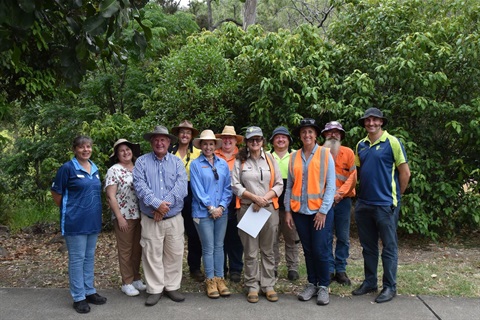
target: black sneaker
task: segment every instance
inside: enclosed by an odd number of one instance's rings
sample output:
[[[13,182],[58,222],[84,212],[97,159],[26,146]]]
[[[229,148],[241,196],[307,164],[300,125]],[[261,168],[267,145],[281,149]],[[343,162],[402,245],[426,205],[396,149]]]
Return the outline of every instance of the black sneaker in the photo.
[[[239,283],[241,280],[241,273],[237,272],[231,272],[230,275],[230,279],[232,282]]]
[[[95,294],[87,295],[86,297],[86,301],[88,301],[90,303],[97,305],[102,305],[106,303],[107,299],[107,298],[102,296],[97,293],[93,293]]]
[[[289,270],[287,276],[289,280],[294,281],[299,279],[299,275],[297,271],[293,270]]]
[[[89,304],[88,304],[86,299],[76,302],[74,302],[73,305],[74,309],[79,313],[86,313],[90,312],[90,308]]]

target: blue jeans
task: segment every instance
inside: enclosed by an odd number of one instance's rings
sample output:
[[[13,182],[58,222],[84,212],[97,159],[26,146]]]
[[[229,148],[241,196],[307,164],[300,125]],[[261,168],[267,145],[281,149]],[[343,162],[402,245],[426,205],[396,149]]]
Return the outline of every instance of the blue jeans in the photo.
[[[219,218],[215,220],[210,218],[200,218],[198,223],[194,222],[198,232],[201,242],[204,267],[205,274],[207,279],[211,279],[214,277],[224,277],[224,250],[223,248],[228,219],[228,215],[224,214]]]
[[[307,278],[308,282],[317,285],[328,287],[330,283],[329,268],[330,251],[328,247],[329,241],[329,236],[331,232],[334,217],[333,214],[327,214],[325,222],[325,227],[319,230],[314,229],[314,215],[307,215],[299,213],[291,213],[303,248],[305,259],[307,274]]]
[[[400,203],[397,207],[389,206],[375,206],[365,204],[357,200],[355,211],[355,217],[364,260],[364,265],[365,281],[368,288],[377,287],[377,272],[379,253],[378,240],[381,239],[383,247],[381,256],[383,268],[383,288],[389,288],[396,291],[396,280],[398,261],[398,245],[397,230],[400,207]]]
[[[65,241],[67,246],[69,259],[68,266],[70,290],[74,302],[84,300],[86,296],[96,293],[96,289],[94,287],[94,258],[98,234],[93,234],[87,235],[64,236]]]
[[[347,260],[349,256],[350,225],[351,209],[351,198],[345,198],[330,209],[329,214],[334,213],[334,221],[332,231],[329,237],[330,260],[329,263],[329,273],[342,272],[346,272]],[[333,253],[333,240],[334,232],[336,237],[335,256]]]

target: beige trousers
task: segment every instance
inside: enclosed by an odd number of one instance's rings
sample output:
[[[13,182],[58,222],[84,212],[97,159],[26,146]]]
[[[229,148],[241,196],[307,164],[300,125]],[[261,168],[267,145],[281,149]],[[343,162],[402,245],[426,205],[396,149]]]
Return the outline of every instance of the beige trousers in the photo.
[[[259,291],[261,287],[263,292],[272,291],[276,281],[274,273],[275,263],[273,245],[277,236],[279,219],[278,216],[278,210],[273,209],[273,205],[269,205],[266,209],[272,213],[267,221],[257,236],[257,238],[253,238],[242,230],[238,229],[239,236],[243,245],[244,251],[244,268],[245,286],[251,291]],[[249,206],[242,204],[241,208],[237,212],[237,220],[241,220]],[[259,261],[259,253],[260,255],[260,264]]]
[[[147,286],[147,293],[151,294],[162,293],[164,289],[168,291],[176,290],[180,288],[182,276],[182,270],[184,247],[184,227],[182,215],[179,212],[175,217],[157,222],[142,213],[141,225],[142,225],[141,239],[140,243],[142,247],[142,262],[144,274]]]

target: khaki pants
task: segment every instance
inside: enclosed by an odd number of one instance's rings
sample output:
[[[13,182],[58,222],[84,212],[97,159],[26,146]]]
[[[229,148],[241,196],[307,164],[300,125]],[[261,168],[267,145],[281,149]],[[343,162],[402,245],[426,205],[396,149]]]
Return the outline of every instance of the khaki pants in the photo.
[[[152,294],[162,293],[164,289],[168,291],[178,290],[180,287],[182,276],[182,268],[184,248],[184,227],[182,215],[178,213],[175,217],[157,222],[142,213],[141,226],[142,224],[141,240],[140,242],[143,249],[142,256],[143,269],[147,286],[147,293]]]
[[[275,263],[273,245],[277,236],[279,219],[278,216],[278,210],[273,209],[273,205],[269,205],[266,209],[272,213],[271,215],[255,239],[243,231],[238,229],[239,236],[242,242],[244,249],[244,270],[245,284],[249,291],[259,291],[260,287],[264,292],[272,290],[275,284],[275,277],[274,273]],[[241,208],[237,212],[237,218],[239,222],[242,218],[250,205],[246,205],[242,204]],[[258,259],[259,252],[260,254],[260,266]]]
[[[142,247],[140,246],[141,228],[141,224],[140,219],[127,219],[128,227],[128,231],[126,232],[121,231],[118,225],[118,220],[114,218],[113,222],[117,244],[119,267],[122,280],[122,284],[131,284],[133,281],[141,279],[140,270],[140,265],[142,253]]]
[[[285,220],[285,210],[279,210],[279,224],[277,236],[275,240],[274,246],[275,266],[276,271],[281,259],[279,247],[280,245],[280,234],[282,234],[284,239],[285,245],[285,256],[286,264],[288,271],[293,270],[298,272],[299,250],[299,245],[300,241],[295,226],[292,230],[286,225]]]

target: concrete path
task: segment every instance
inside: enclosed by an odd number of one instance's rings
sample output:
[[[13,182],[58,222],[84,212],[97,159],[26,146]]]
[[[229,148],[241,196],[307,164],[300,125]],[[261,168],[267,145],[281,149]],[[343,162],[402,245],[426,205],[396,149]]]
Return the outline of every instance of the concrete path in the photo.
[[[292,295],[280,295],[279,302],[271,303],[261,296],[259,302],[255,304],[248,303],[245,296],[237,293],[228,298],[210,299],[203,294],[186,294],[186,302],[176,303],[163,296],[157,305],[148,308],[144,305],[146,294],[135,297],[127,297],[118,290],[99,290],[99,293],[108,298],[107,304],[101,306],[91,305],[91,311],[87,314],[77,314],[73,308],[71,298],[67,289],[0,288],[0,320],[54,320],[59,319],[143,320],[158,319],[175,320],[201,320],[246,319],[250,320],[275,319],[301,320],[314,319],[336,320],[345,319],[382,319],[393,320],[397,319],[414,320],[443,319],[447,320],[480,319],[480,299],[449,298],[426,296],[398,296],[390,302],[382,304],[374,304],[375,295],[368,295],[357,297],[342,297],[331,295],[329,306],[317,306],[315,298],[307,302],[302,302]]]

